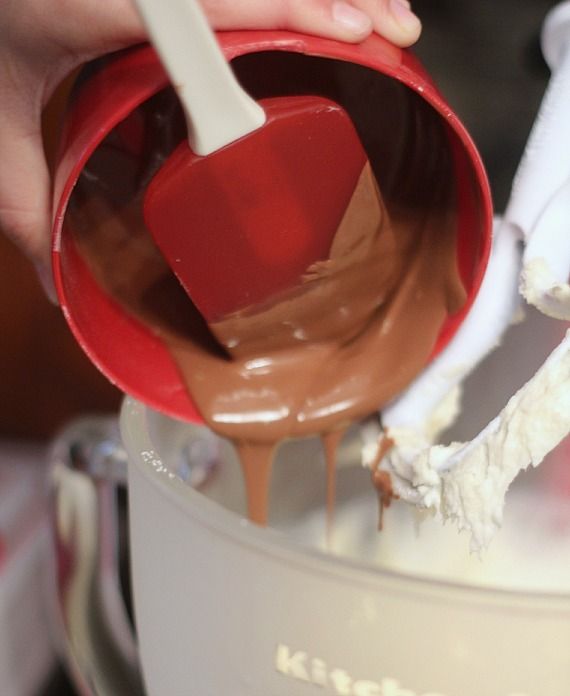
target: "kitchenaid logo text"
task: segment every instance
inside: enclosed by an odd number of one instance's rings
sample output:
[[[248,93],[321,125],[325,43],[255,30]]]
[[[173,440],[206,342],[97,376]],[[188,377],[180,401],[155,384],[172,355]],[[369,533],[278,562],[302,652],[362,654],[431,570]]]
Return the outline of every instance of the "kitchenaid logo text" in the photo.
[[[315,657],[310,657],[305,651],[295,651],[285,644],[278,644],[275,655],[275,666],[277,671],[284,676],[300,681],[326,688],[332,694],[339,696],[446,696],[438,692],[419,692],[403,687],[397,679],[385,678],[379,682],[365,679],[357,679],[346,670],[329,665],[325,660]],[[521,692],[507,694],[507,696],[531,696]]]

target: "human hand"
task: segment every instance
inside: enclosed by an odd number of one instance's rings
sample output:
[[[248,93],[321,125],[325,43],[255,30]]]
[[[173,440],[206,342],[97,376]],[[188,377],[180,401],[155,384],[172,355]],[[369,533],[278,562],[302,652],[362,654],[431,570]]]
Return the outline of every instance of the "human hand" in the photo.
[[[2,0],[0,11],[0,226],[33,261],[48,293],[52,288],[49,258],[51,202],[49,173],[42,144],[41,123],[42,110],[60,82],[75,68],[86,61],[144,40],[145,32],[132,0]],[[399,46],[407,46],[417,41],[422,25],[411,11],[407,0],[216,0],[202,0],[202,4],[214,29],[288,29],[350,42],[360,42],[374,30]]]

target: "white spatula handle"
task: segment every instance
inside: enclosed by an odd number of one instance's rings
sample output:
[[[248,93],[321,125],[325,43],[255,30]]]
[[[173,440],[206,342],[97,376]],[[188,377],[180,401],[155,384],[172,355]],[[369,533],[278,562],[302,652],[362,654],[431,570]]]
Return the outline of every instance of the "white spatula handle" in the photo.
[[[191,149],[197,154],[206,155],[259,128],[266,121],[263,109],[241,88],[225,59],[205,16],[197,0],[135,0],[151,40],[158,53],[183,106],[188,126],[188,137]]]

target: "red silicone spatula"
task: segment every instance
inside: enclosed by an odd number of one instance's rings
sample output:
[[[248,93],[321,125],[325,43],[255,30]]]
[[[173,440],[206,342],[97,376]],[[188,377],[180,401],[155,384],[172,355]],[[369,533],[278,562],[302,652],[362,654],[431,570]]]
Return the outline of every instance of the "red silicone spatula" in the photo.
[[[146,224],[178,278],[206,320],[211,323],[232,312],[263,301],[298,282],[304,271],[314,262],[327,257],[335,233],[367,159],[351,121],[340,105],[317,96],[271,98],[257,103],[245,93],[233,75],[199,6],[194,0],[137,0],[150,34],[186,112],[189,143],[181,143],[150,183],[143,204]]]

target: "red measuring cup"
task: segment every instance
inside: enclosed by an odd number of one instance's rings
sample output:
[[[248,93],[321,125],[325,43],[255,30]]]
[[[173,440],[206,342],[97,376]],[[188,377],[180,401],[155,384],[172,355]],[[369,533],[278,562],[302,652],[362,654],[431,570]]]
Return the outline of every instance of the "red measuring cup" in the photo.
[[[123,245],[131,233],[124,221],[131,215],[138,222],[146,185],[168,156],[185,137],[183,120],[163,69],[153,49],[145,45],[110,57],[90,69],[78,85],[63,132],[55,180],[53,235],[53,269],[60,303],[76,339],[99,369],[123,391],[172,416],[194,421],[202,421],[159,329],[143,315],[129,310],[130,293],[143,271],[156,274],[156,288],[163,281],[173,292],[170,304],[174,318],[180,304],[187,300],[172,284],[167,263],[143,237]],[[445,320],[433,352],[435,356],[449,341],[470,309],[485,270],[491,244],[492,204],[485,171],[473,141],[414,56],[374,35],[358,46],[287,32],[222,32],[217,38],[245,88],[258,99],[287,95],[317,94],[340,104],[351,116],[373,167],[389,213],[421,204],[426,192],[438,186],[455,220],[458,268],[468,297],[462,310]],[[120,226],[113,217],[112,210],[131,205]],[[103,210],[92,191],[107,197]],[[110,266],[112,280],[101,280]],[[269,250],[279,259],[279,245]],[[102,222],[95,233],[94,220]]]

